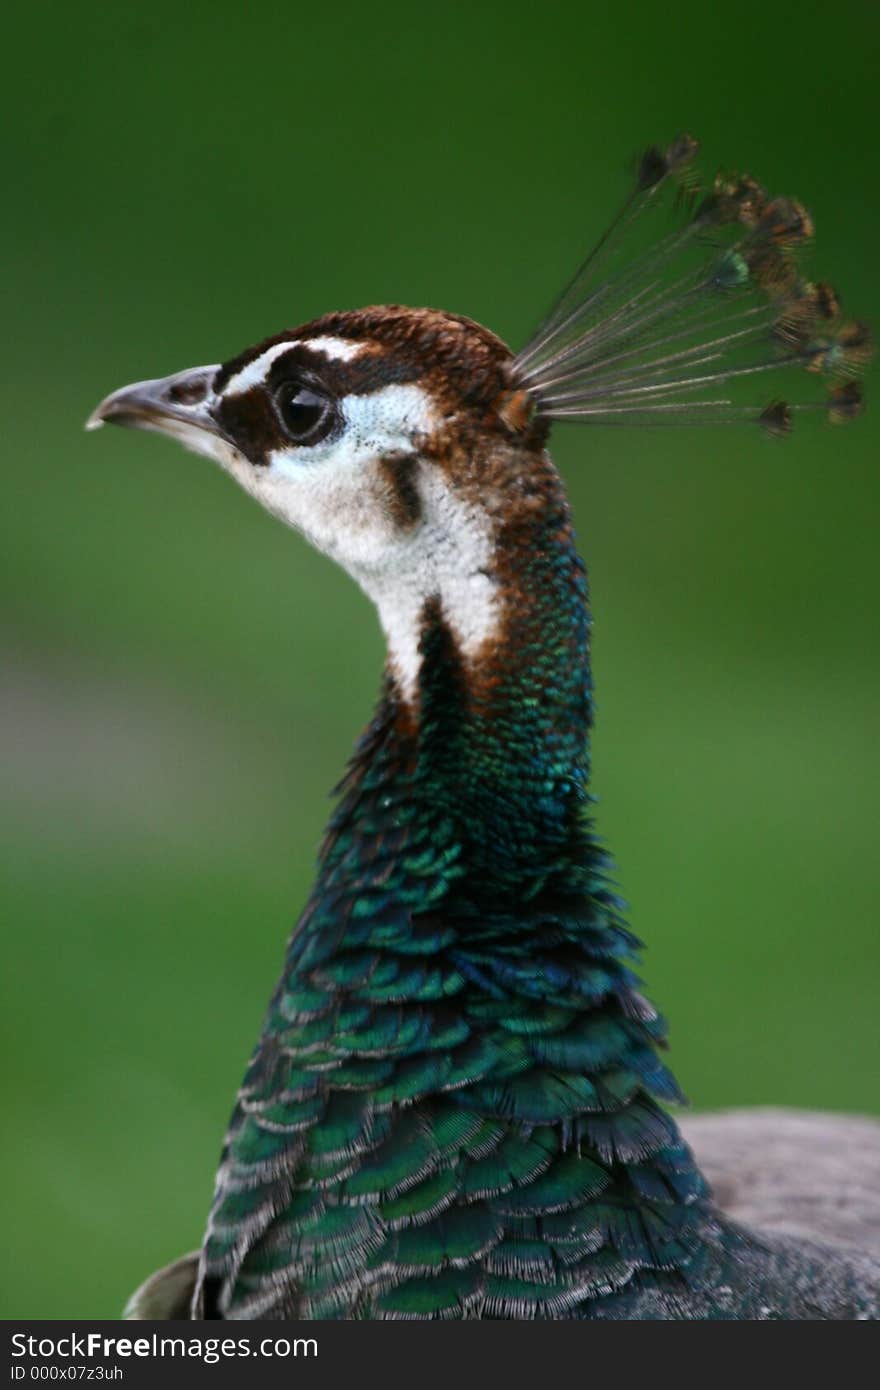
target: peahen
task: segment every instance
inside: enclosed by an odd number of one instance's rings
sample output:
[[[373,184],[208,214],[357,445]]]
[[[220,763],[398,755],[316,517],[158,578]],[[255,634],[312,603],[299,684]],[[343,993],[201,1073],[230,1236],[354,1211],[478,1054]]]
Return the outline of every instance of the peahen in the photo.
[[[378,707],[351,760],[320,854],[316,883],[293,936],[231,1119],[203,1249],[152,1277],[131,1299],[129,1317],[463,1319],[850,1319],[880,1312],[880,1125],[868,1120],[759,1110],[678,1123],[665,1107],[681,1095],[661,1057],[666,1028],[631,971],[639,943],[624,922],[606,856],[588,816],[591,709],[588,589],[561,480],[545,448],[552,421],[653,425],[755,422],[773,434],[787,434],[797,413],[818,410],[841,422],[861,412],[858,377],[871,352],[865,325],[842,318],[831,286],[803,279],[798,256],[812,229],[800,203],[769,196],[750,176],[721,177],[702,189],[693,168],[695,142],[685,137],[645,153],[624,209],[527,346],[516,355],[483,326],[453,314],[391,306],[332,314],[264,341],[228,362],[126,387],[106,399],[90,419],[156,430],[215,460],[262,504],[343,565],[376,604],[389,651]],[[790,370],[795,398],[739,399],[754,376]],[[642,229],[666,217],[672,201],[679,214],[637,245]],[[686,1140],[705,1158],[715,1198]]]

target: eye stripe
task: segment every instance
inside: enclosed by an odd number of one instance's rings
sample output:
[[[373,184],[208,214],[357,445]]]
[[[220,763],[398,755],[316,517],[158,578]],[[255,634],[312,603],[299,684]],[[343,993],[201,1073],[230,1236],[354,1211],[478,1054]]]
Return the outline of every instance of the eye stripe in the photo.
[[[353,360],[336,359],[312,350],[313,343],[331,341],[325,338],[308,339],[286,338],[267,347],[224,379],[227,368],[221,368],[215,381],[215,392],[220,412],[226,406],[237,411],[237,403],[263,392],[270,394],[287,379],[301,379],[337,399],[372,394],[388,386],[409,382],[420,375],[420,364],[405,358],[395,358],[375,349],[374,344],[352,345],[358,348]]]
[[[288,340],[275,344],[266,349],[235,374],[223,388],[223,395],[228,397],[243,394],[252,388],[262,384],[273,362],[299,344],[297,340]]]
[[[223,395],[239,395],[264,382],[274,362],[287,353],[295,349],[318,354],[325,359],[347,362],[366,350],[369,345],[364,342],[353,342],[328,336],[320,336],[309,340],[291,339],[273,344],[241,368],[223,387]]]
[[[304,341],[301,345],[312,351],[318,351],[328,358],[337,360],[348,361],[365,351],[369,346],[368,342],[361,341],[357,342],[330,336],[319,336]]]
[[[253,387],[230,396],[225,393],[219,397],[215,409],[216,417],[225,435],[254,466],[266,466],[270,452],[289,443],[267,393],[259,387]]]

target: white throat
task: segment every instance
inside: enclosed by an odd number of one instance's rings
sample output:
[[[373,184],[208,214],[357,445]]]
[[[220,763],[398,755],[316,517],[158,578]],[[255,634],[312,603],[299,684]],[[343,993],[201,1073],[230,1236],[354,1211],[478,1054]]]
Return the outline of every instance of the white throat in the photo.
[[[304,534],[319,549],[341,564],[375,603],[387,641],[390,664],[404,698],[411,702],[417,694],[423,617],[427,601],[437,599],[464,661],[472,661],[499,628],[500,591],[494,571],[494,515],[485,505],[467,500],[436,463],[419,457],[419,437],[429,435],[438,422],[433,405],[420,386],[392,384],[368,394],[343,398],[342,409],[345,425],[343,436],[312,446],[274,452],[267,467],[255,468],[232,450],[220,460],[225,468],[270,511]],[[408,459],[419,501],[419,519],[410,526],[395,516],[382,461],[403,455]],[[252,363],[235,380],[236,386],[249,386]],[[341,346],[326,338],[321,349],[341,356]]]
[[[390,567],[352,574],[375,603],[386,639],[390,664],[404,698],[411,702],[416,697],[421,659],[420,645],[426,603],[436,597],[465,663],[476,661],[482,648],[498,632],[500,617],[500,593],[493,571],[494,540],[486,513],[458,499],[434,468],[425,468],[421,486],[426,518],[408,541],[401,544]]]

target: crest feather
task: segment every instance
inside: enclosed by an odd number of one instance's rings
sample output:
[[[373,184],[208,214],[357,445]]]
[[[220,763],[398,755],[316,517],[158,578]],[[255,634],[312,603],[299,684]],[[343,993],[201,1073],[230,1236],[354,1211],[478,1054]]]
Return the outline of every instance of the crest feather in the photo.
[[[749,174],[718,175],[707,187],[694,168],[698,142],[682,134],[664,151],[652,146],[639,161],[634,187],[614,220],[512,365],[514,380],[529,393],[543,418],[598,424],[686,424],[756,422],[773,434],[787,434],[796,413],[820,411],[834,423],[855,417],[863,409],[859,378],[872,354],[871,334],[863,323],[841,317],[837,295],[827,283],[807,280],[800,270],[801,253],[814,235],[811,215],[795,198],[770,196]],[[776,389],[761,398],[742,390],[767,374],[789,369],[795,381],[783,400]]]

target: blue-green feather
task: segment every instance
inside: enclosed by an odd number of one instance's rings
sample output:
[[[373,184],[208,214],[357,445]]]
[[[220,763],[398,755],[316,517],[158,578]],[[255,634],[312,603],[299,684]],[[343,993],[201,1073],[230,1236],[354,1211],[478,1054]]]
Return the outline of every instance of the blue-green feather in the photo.
[[[338,792],[315,887],[296,931],[230,1126],[204,1253],[203,1303],[209,1316],[353,1318],[728,1316],[731,1298],[744,1317],[769,1295],[750,1273],[736,1281],[741,1237],[716,1222],[703,1179],[663,1103],[681,1099],[674,1077],[657,1055],[665,1040],[665,1021],[640,994],[634,966],[640,945],[625,924],[611,864],[588,819],[589,732],[592,716],[586,586],[560,487],[548,463],[541,498],[504,542],[518,594],[489,688],[473,688],[439,606],[424,611],[418,717],[402,704],[391,679]]]

